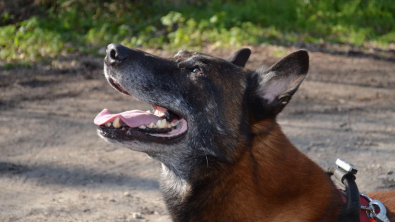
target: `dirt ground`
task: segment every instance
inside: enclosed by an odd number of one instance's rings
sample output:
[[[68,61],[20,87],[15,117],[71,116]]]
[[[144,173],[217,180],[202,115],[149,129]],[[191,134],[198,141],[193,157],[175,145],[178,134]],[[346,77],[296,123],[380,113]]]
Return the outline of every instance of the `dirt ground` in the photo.
[[[97,136],[93,118],[104,108],[109,108],[113,113],[133,109],[150,109],[150,107],[117,92],[104,80],[102,73],[102,59],[83,58],[79,57],[49,67],[43,66],[27,69],[0,70],[0,221],[156,221],[169,222],[170,218],[159,190],[158,179],[161,165],[145,155],[106,143]],[[333,166],[337,157],[347,160],[359,168],[357,180],[360,190],[364,192],[395,189],[395,52],[388,52],[386,59],[355,54],[335,54],[312,52],[309,74],[290,104],[277,119],[285,133],[298,148],[325,169]],[[270,46],[253,47],[253,54],[247,66],[253,70],[261,64],[269,66],[287,53],[295,49]],[[232,51],[216,51],[210,53],[219,56],[229,55]],[[161,55],[170,55],[160,51],[155,53]]]

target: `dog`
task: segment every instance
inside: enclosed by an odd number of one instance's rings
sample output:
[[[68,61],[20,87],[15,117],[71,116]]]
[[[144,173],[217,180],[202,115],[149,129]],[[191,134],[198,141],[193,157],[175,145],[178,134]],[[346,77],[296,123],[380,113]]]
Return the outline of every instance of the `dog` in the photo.
[[[174,222],[235,221],[338,221],[343,202],[339,192],[330,179],[319,166],[295,148],[283,133],[279,125],[276,121],[276,117],[290,101],[307,74],[309,67],[309,57],[307,51],[300,50],[290,54],[266,70],[261,68],[256,71],[249,70],[244,67],[251,53],[249,49],[242,49],[225,59],[218,58],[201,53],[181,50],[172,58],[163,58],[138,50],[128,48],[119,44],[110,44],[107,48],[106,56],[104,60],[104,74],[110,85],[120,92],[152,105],[154,113],[135,110],[114,114],[105,109],[93,120],[98,127],[98,134],[108,142],[122,145],[136,151],[143,152],[162,163],[161,182],[161,189],[169,211]],[[395,191],[368,194],[374,198],[379,198],[387,207],[387,214],[391,221],[395,221]]]

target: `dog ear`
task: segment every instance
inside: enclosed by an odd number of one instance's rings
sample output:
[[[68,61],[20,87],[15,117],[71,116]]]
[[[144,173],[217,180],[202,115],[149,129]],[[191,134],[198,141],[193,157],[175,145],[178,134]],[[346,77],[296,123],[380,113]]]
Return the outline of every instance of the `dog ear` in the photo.
[[[254,106],[258,105],[259,110],[254,111],[259,113],[257,117],[260,119],[270,116],[277,115],[288,104],[294,93],[295,93],[307,74],[309,66],[309,57],[307,51],[303,50],[300,50],[290,54],[275,64],[267,70],[261,68],[256,71],[255,82],[255,96]]]
[[[251,54],[251,50],[247,48],[244,48],[237,51],[229,57],[227,58],[225,58],[225,60],[236,65],[240,67],[244,67],[249,58]]]

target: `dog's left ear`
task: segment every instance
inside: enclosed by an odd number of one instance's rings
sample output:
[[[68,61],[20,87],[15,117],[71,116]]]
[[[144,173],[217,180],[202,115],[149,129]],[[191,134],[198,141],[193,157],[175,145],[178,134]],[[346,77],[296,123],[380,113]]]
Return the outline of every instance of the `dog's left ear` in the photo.
[[[261,120],[266,117],[275,116],[288,104],[294,93],[295,93],[307,74],[309,66],[309,57],[307,51],[303,50],[300,50],[290,54],[275,64],[267,70],[259,69],[256,71],[256,75],[253,81],[255,82],[254,93],[254,107],[259,109],[254,111],[256,115],[257,120]]]
[[[229,57],[227,58],[225,58],[225,60],[236,65],[240,67],[245,67],[245,65],[249,58],[251,54],[251,50],[247,48],[242,48],[244,49],[241,49],[236,52]]]

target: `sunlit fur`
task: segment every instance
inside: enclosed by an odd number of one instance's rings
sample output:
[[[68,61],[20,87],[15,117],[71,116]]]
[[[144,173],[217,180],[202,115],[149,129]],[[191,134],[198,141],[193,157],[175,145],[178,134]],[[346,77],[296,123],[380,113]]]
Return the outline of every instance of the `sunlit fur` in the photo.
[[[172,58],[166,59],[154,56],[144,52],[123,47],[121,52],[128,53],[128,58],[113,65],[105,64],[105,74],[113,78],[129,93],[148,103],[166,107],[178,113],[188,121],[188,130],[186,136],[179,141],[170,144],[141,141],[137,137],[133,140],[117,140],[104,138],[110,142],[119,143],[133,150],[144,152],[162,162],[161,189],[173,221],[178,222],[201,222],[224,221],[230,222],[285,221],[308,221],[325,222],[336,221],[342,204],[339,193],[330,179],[319,166],[295,148],[282,132],[276,121],[276,116],[288,103],[308,72],[309,60],[307,52],[302,50],[289,55],[268,69],[260,69],[253,71],[243,68],[250,54],[249,49],[241,49],[226,60],[199,53],[182,50]],[[390,219],[394,221],[395,192],[371,193],[372,197],[378,198],[387,205]],[[191,72],[197,66],[202,72],[198,74]]]

